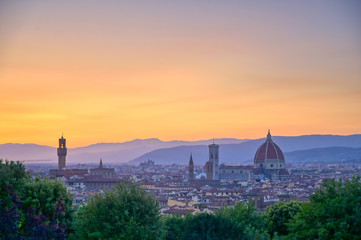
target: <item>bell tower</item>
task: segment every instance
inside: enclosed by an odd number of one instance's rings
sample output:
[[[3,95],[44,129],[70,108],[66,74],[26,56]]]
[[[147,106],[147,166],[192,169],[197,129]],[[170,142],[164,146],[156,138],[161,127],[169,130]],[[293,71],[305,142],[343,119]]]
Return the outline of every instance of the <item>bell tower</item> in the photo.
[[[209,145],[209,161],[211,165],[212,163],[212,171],[213,171],[211,180],[219,180],[219,145],[218,145],[213,142],[213,144]]]
[[[189,168],[189,178],[188,176],[189,181],[194,180],[194,165],[193,161],[192,154],[190,155]]]
[[[62,136],[59,140],[59,147],[57,148],[58,162],[58,169],[61,170],[65,169],[66,167],[66,158],[67,152],[66,143],[66,139],[63,138],[63,134]]]

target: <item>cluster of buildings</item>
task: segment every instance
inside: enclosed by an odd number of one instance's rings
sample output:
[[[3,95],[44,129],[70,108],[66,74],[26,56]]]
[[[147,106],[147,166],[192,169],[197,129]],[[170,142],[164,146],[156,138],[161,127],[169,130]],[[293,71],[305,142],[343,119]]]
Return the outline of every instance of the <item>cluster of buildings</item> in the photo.
[[[294,200],[307,201],[309,197],[322,183],[324,179],[335,178],[347,178],[360,173],[361,165],[350,165],[345,164],[341,166],[329,165],[287,165],[287,170],[283,152],[272,139],[269,131],[265,141],[256,151],[253,165],[244,166],[240,165],[230,165],[220,164],[219,145],[213,143],[209,145],[209,159],[204,166],[194,165],[192,153],[188,165],[156,165],[154,161],[149,160],[136,166],[132,165],[117,165],[110,167],[104,167],[102,158],[96,167],[83,165],[79,167],[66,167],[66,140],[62,136],[59,140],[58,155],[58,168],[49,170],[49,177],[62,180],[74,197],[74,205],[86,204],[87,200],[95,194],[101,192],[105,189],[110,189],[115,185],[124,180],[132,180],[141,186],[158,200],[163,214],[179,214],[183,215],[188,213],[213,211],[223,206],[231,206],[238,202],[253,202],[257,208],[262,209],[279,201],[287,201]]]
[[[272,181],[268,179],[259,181],[254,179],[248,180],[224,179],[221,181],[209,181],[205,183],[201,181],[197,181],[186,183],[187,176],[180,177],[181,173],[185,171],[186,166],[159,166],[146,169],[147,177],[142,179],[139,175],[135,178],[139,183],[159,200],[164,214],[173,214],[171,213],[185,214],[189,212],[212,211],[224,206],[231,206],[239,202],[253,202],[257,208],[263,210],[267,207],[280,201],[287,202],[293,200],[304,201],[308,201],[310,196],[320,187],[325,179],[348,179],[355,175],[360,175],[361,169],[361,164],[325,165],[304,165],[301,164],[289,166],[290,173],[287,181]],[[199,166],[194,166],[195,172],[201,172],[203,167]],[[172,168],[171,171],[160,175],[163,170]],[[138,167],[134,167],[131,171],[136,172]]]
[[[219,145],[212,143],[214,144],[209,145],[209,158],[204,167],[206,174],[206,179],[212,181],[217,181],[226,179],[249,180],[263,180],[268,179],[271,181],[287,181],[289,176],[286,166],[284,155],[279,146],[273,141],[269,130],[266,140],[258,149],[255,154],[253,166],[240,166],[219,164]],[[194,169],[192,155],[189,162],[189,180],[193,182],[198,180],[194,176]],[[205,179],[201,179],[203,183]]]
[[[107,168],[103,167],[102,159],[100,159],[99,166],[95,168],[66,168],[66,158],[67,152],[66,143],[66,139],[62,136],[59,140],[59,147],[57,148],[58,162],[58,169],[49,169],[49,177],[52,179],[62,179],[68,188],[74,195],[79,197],[79,195],[87,191],[90,192],[97,192],[105,188],[111,189],[111,188],[122,180],[115,176],[115,172],[114,168]]]

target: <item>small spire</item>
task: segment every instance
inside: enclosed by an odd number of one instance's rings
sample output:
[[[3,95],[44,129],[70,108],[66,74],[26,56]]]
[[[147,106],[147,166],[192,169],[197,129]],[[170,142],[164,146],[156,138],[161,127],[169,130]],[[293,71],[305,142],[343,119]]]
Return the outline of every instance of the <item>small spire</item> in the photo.
[[[101,157],[100,159],[99,168],[103,168],[102,159]]]
[[[193,164],[192,151],[190,157],[189,165],[193,165]]]

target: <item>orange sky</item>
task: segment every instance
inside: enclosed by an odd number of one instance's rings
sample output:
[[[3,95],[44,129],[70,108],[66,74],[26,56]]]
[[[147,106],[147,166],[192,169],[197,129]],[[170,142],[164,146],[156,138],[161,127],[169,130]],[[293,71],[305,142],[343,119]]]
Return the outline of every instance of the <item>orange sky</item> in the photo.
[[[329,134],[348,134],[361,133],[361,6],[358,1],[304,1],[297,3],[286,1],[228,2],[208,0],[194,1],[132,1],[128,3],[120,1],[53,1],[37,0],[31,1],[0,1],[0,142],[35,143],[55,146],[58,138],[63,132],[71,147],[82,146],[98,142],[118,142],[141,138],[179,139],[192,140],[227,137],[244,138],[256,138],[265,137],[268,127],[276,135]]]

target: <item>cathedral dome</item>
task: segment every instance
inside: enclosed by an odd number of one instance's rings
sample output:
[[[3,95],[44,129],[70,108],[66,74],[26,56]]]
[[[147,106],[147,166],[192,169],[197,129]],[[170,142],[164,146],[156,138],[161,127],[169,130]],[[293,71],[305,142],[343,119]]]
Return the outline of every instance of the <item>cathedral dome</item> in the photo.
[[[260,146],[256,152],[254,159],[254,162],[255,166],[259,167],[263,167],[265,163],[266,163],[270,160],[276,160],[280,162],[284,162],[285,161],[283,153],[279,146],[277,145],[272,141],[270,131],[268,131],[268,133],[266,141]]]

